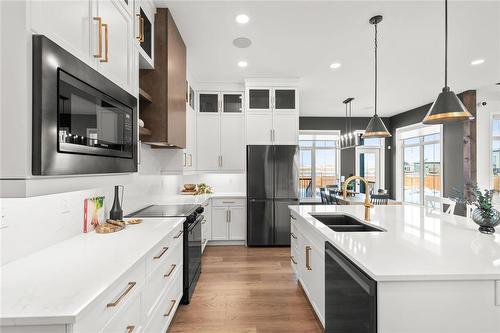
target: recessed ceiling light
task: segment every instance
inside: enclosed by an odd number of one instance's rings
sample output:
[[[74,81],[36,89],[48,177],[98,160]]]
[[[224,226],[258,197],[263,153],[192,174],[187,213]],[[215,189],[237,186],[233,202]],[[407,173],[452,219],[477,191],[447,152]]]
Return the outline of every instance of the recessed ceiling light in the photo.
[[[250,39],[245,37],[239,37],[233,40],[233,45],[238,48],[248,48],[252,43]]]
[[[482,64],[486,61],[483,59],[477,59],[472,61],[471,60],[471,65],[475,65],[473,66]]]
[[[244,24],[248,23],[250,19],[249,18],[247,15],[243,14],[240,14],[236,16],[236,22],[240,24]]]
[[[331,69],[337,69],[342,66],[341,65],[340,63],[332,63],[330,66]]]
[[[244,68],[248,66],[248,65],[247,61],[239,61],[238,64],[239,67]]]

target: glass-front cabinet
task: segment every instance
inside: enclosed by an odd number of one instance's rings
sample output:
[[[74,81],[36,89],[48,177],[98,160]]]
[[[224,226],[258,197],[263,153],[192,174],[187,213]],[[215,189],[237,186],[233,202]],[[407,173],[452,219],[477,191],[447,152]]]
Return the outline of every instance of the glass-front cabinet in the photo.
[[[279,110],[295,110],[296,108],[296,100],[295,96],[296,94],[296,90],[294,89],[274,89],[274,109]]]
[[[202,113],[218,113],[220,108],[220,104],[219,93],[207,92],[200,92],[199,95],[199,112]]]
[[[222,111],[223,113],[232,114],[243,113],[243,94],[241,93],[222,93]]]
[[[252,88],[248,90],[248,111],[271,111],[271,89],[265,88],[261,89],[259,88]]]

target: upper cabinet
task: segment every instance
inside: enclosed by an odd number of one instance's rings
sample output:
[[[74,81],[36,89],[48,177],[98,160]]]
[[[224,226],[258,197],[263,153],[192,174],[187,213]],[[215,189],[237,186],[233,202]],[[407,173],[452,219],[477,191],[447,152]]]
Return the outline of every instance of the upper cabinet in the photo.
[[[154,25],[154,69],[140,69],[140,87],[151,96],[151,102],[146,104],[141,108],[140,116],[146,126],[152,133],[141,137],[142,142],[156,147],[177,148],[186,148],[186,46],[168,9],[162,8],[157,10]]]
[[[199,91],[198,96],[197,134],[196,132],[197,169],[201,171],[236,172],[242,172],[245,168],[245,119],[243,109],[243,103],[244,97],[242,92],[221,92]]]
[[[247,103],[246,108],[248,112],[246,114],[246,143],[249,145],[293,145],[298,144],[298,125],[299,119],[297,82],[288,80],[279,81],[277,80],[255,80],[246,80],[246,99]]]
[[[30,1],[31,30],[35,33],[44,35],[74,55],[129,92],[133,93],[133,42],[132,33],[133,27],[131,14],[128,5],[122,0],[104,0],[92,1]]]
[[[156,9],[153,3],[147,0],[139,0],[135,2],[134,12],[135,14],[134,21],[135,19],[135,39],[138,44],[139,54],[140,55],[139,60],[140,68],[145,69],[154,69],[154,31],[155,25],[154,25]]]

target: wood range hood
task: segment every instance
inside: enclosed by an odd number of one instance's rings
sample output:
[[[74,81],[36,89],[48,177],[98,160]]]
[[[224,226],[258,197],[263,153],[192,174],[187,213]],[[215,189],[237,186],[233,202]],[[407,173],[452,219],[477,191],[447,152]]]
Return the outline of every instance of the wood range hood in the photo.
[[[140,138],[143,143],[148,144],[155,148],[177,148],[181,149],[186,147],[186,47],[168,8],[158,8],[155,18],[154,29],[154,69],[140,69],[140,90],[147,92],[150,100],[146,103],[141,103],[140,112],[140,117],[144,122],[149,131],[141,134]]]

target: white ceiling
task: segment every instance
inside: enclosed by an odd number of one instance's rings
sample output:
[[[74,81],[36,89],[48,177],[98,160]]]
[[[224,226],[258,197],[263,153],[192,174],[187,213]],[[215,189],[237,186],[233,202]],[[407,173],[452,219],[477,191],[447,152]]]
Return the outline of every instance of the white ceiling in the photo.
[[[202,82],[242,82],[244,78],[300,78],[300,113],[304,116],[342,116],[345,111],[342,101],[348,97],[354,97],[353,116],[367,116],[373,112],[373,48],[374,29],[367,21],[372,15],[380,14],[385,17],[379,25],[379,111],[382,116],[389,116],[433,101],[443,86],[444,22],[443,1],[175,1],[157,0],[158,7],[169,7],[187,46],[189,70],[196,80]],[[456,92],[483,87],[500,81],[500,1],[449,1],[449,86]],[[237,49],[231,44],[235,37],[249,37],[253,44],[249,49]],[[235,23],[235,15],[245,13],[251,18],[245,26]],[[472,67],[469,62],[479,58],[484,59],[486,63]],[[339,62],[343,65],[337,71],[328,68],[332,62]],[[243,69],[236,66],[239,60],[248,60],[248,67]]]

